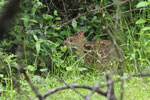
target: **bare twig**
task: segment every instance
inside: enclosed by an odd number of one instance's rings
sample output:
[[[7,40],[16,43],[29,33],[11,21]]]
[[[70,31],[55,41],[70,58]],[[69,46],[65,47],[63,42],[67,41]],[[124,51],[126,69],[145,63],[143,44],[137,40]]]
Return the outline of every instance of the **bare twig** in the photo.
[[[21,71],[24,75],[26,79],[26,80],[30,86],[32,90],[35,94],[37,97],[38,98],[40,99],[38,100],[44,100],[43,96],[39,93],[36,87],[34,86],[29,77],[24,69],[21,69]]]
[[[72,22],[73,19],[77,19],[76,20],[82,16],[84,16],[85,15],[96,11],[100,9],[98,8],[96,8],[94,9],[81,14],[78,16],[68,21],[61,25],[58,25],[56,26],[63,27],[68,24]],[[108,8],[116,4],[114,3],[111,4],[103,7],[102,6],[101,10]],[[120,5],[125,3],[130,0],[126,0],[122,2],[121,1]]]
[[[124,81],[122,81],[121,87],[121,91],[120,100],[123,100],[124,94]]]
[[[129,0],[129,7],[130,11],[132,10],[131,5],[131,0]],[[131,19],[133,19],[133,16],[131,11],[130,13]],[[132,20],[132,21],[133,21],[134,20]]]
[[[66,8],[66,4],[65,4],[64,0],[62,0],[63,5],[64,7],[64,11],[67,12]]]
[[[45,98],[59,91],[67,89],[72,89],[69,87],[80,88],[91,90],[94,90],[92,89],[97,87],[85,85],[71,84],[67,84],[70,86],[66,86],[66,85],[55,88],[50,90],[43,95],[44,99]],[[107,94],[107,92],[99,89],[98,87],[97,90],[95,92],[104,96],[108,95]]]
[[[116,16],[115,21],[115,28],[114,26],[115,31],[114,34],[116,39],[116,33],[115,35],[116,31],[118,34],[119,29],[118,31],[118,24],[120,20],[121,15],[120,10],[120,0],[116,0],[116,4],[117,8],[116,10],[116,14],[115,18]]]
[[[124,13],[122,14],[127,13],[140,10],[144,10],[148,9],[149,11],[150,8],[137,8],[133,9],[127,10],[121,13]]]
[[[137,74],[132,74],[128,76],[124,76],[118,79],[112,81],[112,83],[122,82],[123,81],[128,80],[133,77],[148,77],[149,76],[150,78],[150,73],[139,73]],[[110,83],[106,83],[108,84],[103,84],[98,87],[102,88],[106,86],[110,85]]]
[[[85,98],[85,96],[83,95],[72,86],[67,84],[63,79],[57,78],[60,82],[64,83],[65,85],[69,87],[78,94],[82,97]]]
[[[94,87],[89,95],[86,96],[85,100],[90,100],[90,99],[92,96],[96,91],[99,87]]]
[[[114,91],[114,85],[112,80],[109,75],[108,73],[106,76],[108,89],[107,94],[107,100],[116,100],[115,94]]]

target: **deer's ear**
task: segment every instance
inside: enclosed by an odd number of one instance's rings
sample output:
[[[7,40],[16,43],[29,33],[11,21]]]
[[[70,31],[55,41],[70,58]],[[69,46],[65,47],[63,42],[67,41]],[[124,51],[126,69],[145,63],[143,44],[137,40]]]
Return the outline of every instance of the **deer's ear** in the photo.
[[[81,30],[78,34],[78,38],[80,38],[84,37],[84,35],[85,31],[83,30]]]

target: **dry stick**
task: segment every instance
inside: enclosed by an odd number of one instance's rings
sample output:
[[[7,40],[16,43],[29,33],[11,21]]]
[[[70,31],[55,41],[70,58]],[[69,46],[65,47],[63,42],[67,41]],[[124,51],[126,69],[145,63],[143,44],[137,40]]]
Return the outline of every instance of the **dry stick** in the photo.
[[[117,34],[119,34],[119,30],[121,29],[118,29],[118,24],[120,20],[121,15],[120,6],[120,0],[117,0],[116,3],[117,8],[116,11],[115,25],[114,27],[115,31],[114,29],[115,32],[112,33],[112,36],[110,32],[109,33],[112,38],[113,43],[117,52],[117,56],[122,60],[124,59],[121,59],[122,55],[120,50],[119,52],[119,47],[116,41],[117,41]],[[122,61],[119,61],[119,65],[121,65]],[[109,31],[109,30],[108,29],[108,31]],[[113,37],[113,35],[114,35],[114,36]]]
[[[118,24],[120,20],[121,15],[120,6],[120,0],[117,0],[116,3],[117,8],[116,11],[115,25],[114,27],[115,31],[114,29],[115,33],[114,31],[113,34],[108,30],[110,32],[108,32],[112,38],[112,40],[116,49],[118,57],[121,58],[122,55],[120,51],[119,53],[119,47],[117,43],[116,44],[117,38],[117,33],[119,33]],[[118,62],[121,64],[122,61]],[[114,36],[113,37],[113,35],[114,35]]]
[[[67,12],[66,8],[66,4],[65,4],[64,0],[62,0],[63,5],[65,13]]]
[[[40,100],[44,100],[42,96],[38,91],[36,87],[34,86],[29,77],[28,74],[27,75],[25,68],[24,70],[25,66],[20,62],[18,64],[19,72],[23,73],[25,77],[25,78],[32,90],[39,99]],[[23,58],[24,54],[23,44],[21,44],[23,43],[19,44],[17,50],[16,51],[16,55],[18,55],[18,58],[21,58],[19,59]]]
[[[127,80],[133,77],[145,77],[149,76],[150,78],[150,73],[140,73],[138,74],[132,74],[128,76],[124,76],[116,80],[112,81],[112,83],[117,83],[118,82]],[[103,84],[98,87],[101,88],[108,86],[106,85],[110,85],[110,83],[106,83],[108,84]]]
[[[90,94],[86,96],[85,100],[90,100],[90,99],[94,93],[95,93],[98,88],[99,90],[99,87],[95,87],[95,89],[94,87]]]
[[[90,86],[86,85],[72,84],[68,84],[68,86],[64,85],[64,86],[57,87],[53,89],[50,90],[43,95],[44,99],[45,98],[61,90],[70,89],[72,89],[70,87],[76,88],[80,88],[84,89],[93,90],[93,88],[97,88],[98,89],[94,92],[98,92],[97,93],[102,95],[106,97],[107,93],[107,92],[99,89],[99,87]]]
[[[102,10],[110,7],[116,4],[114,3],[111,4],[106,6],[105,6],[101,8],[97,8],[86,12],[81,14],[80,15],[68,21],[61,25],[57,25],[57,26],[62,27],[72,22],[73,19],[75,19],[76,20],[82,16],[87,15],[85,14],[91,13],[98,10]],[[130,0],[126,0],[122,2],[121,1],[120,5],[125,3]]]
[[[112,42],[114,45],[117,52],[117,56],[122,60],[119,61],[119,65],[121,65],[121,64],[124,59],[123,57],[125,56],[122,56],[122,53],[119,49],[119,47],[117,43],[116,44],[117,38],[117,34],[115,33],[118,33],[118,25],[120,18],[121,14],[120,16],[121,12],[120,14],[120,4],[121,6],[120,0],[117,0],[116,3],[117,8],[116,10],[116,14],[115,18],[116,16],[115,23],[115,27],[114,25],[115,32],[111,33],[112,32],[108,29],[109,25],[108,27],[108,21],[106,21],[106,25],[107,31],[111,38],[112,38]],[[113,35],[114,35],[114,36],[113,37]]]
[[[117,43],[116,42],[116,34],[114,37],[113,35],[109,29],[108,28],[108,21],[106,21],[106,25],[107,31],[110,36],[112,39],[113,40],[111,40],[114,45],[117,52],[118,57],[121,59],[119,62],[121,63],[122,62],[121,56],[122,58],[122,55],[119,49],[119,47]],[[114,32],[114,34],[115,34],[115,33]]]
[[[85,98],[85,96],[83,95],[73,87],[68,85],[63,79],[56,78],[61,82],[65,84],[65,85],[69,87],[78,94],[82,97]]]
[[[37,97],[38,98],[40,99],[38,100],[44,100],[44,99],[41,94],[40,94],[35,86],[34,86],[29,77],[24,69],[21,69],[20,72],[22,72],[24,75],[26,80],[30,86],[32,90],[35,94]]]
[[[131,6],[131,0],[129,0],[129,6],[131,12],[132,9]],[[133,14],[130,12],[131,20],[132,19],[133,19]],[[133,21],[133,20],[132,20],[132,21]]]
[[[97,88],[98,88],[100,87],[97,87],[93,88],[93,89],[90,94],[86,96],[86,100],[90,100],[91,96],[93,95]]]
[[[32,100],[27,94],[27,93],[23,91],[20,87],[15,87],[19,89],[17,90],[21,92],[29,99],[27,100]]]
[[[121,91],[120,100],[123,100],[124,94],[124,81],[123,79],[121,86]]]
[[[108,89],[107,92],[107,100],[116,100],[116,97],[114,91],[114,84],[112,80],[109,75],[110,74],[106,74],[107,84]]]
[[[120,16],[120,0],[117,0],[116,3],[117,8],[116,11],[116,18],[114,19],[116,19],[115,23],[115,27],[113,28],[115,28],[115,32],[119,32],[116,30],[118,29],[118,25],[120,18],[121,14]],[[115,37],[116,39],[116,35],[115,33]]]
[[[136,11],[140,10],[144,10],[148,9],[149,11],[150,8],[134,8],[136,9],[132,9],[122,12],[123,14],[126,13]]]

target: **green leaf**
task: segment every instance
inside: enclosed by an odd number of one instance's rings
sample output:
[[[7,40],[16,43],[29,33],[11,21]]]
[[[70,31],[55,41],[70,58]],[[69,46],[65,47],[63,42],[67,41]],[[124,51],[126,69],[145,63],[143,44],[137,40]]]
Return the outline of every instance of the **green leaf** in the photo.
[[[150,47],[147,47],[146,50],[146,52],[150,52]]]
[[[36,1],[36,3],[38,6],[42,6],[44,4],[42,2]]]
[[[146,20],[144,19],[140,19],[136,21],[136,24],[142,24],[146,23]]]
[[[61,48],[62,52],[66,52],[67,48],[66,46],[61,46]]]
[[[55,20],[61,20],[61,18],[60,17],[56,17]]]
[[[22,17],[24,18],[20,18],[20,20],[22,20],[26,22],[29,21],[28,18]]]
[[[33,80],[36,81],[40,81],[41,79],[42,78],[38,75],[33,75]]]
[[[58,16],[57,10],[54,10],[54,15],[57,16]]]
[[[150,27],[146,27],[142,28],[142,31],[145,31],[150,30]]]
[[[40,42],[38,40],[36,43],[36,49],[38,55],[40,51]]]
[[[72,23],[73,28],[77,28],[77,23],[75,19],[74,20],[73,18]]]
[[[44,68],[40,69],[41,72],[45,72],[48,71],[48,68]]]
[[[82,71],[80,72],[85,71],[89,69],[86,68],[79,68],[79,71]]]
[[[34,19],[30,19],[30,22],[37,23],[39,22]]]
[[[149,5],[149,3],[145,1],[143,1],[139,2],[136,6],[138,8],[145,7]]]
[[[55,30],[60,30],[62,28],[55,26],[54,27]]]
[[[67,67],[66,70],[68,71],[72,71],[72,67]]]
[[[3,86],[1,84],[0,86],[0,92],[1,94],[4,90]],[[1,100],[1,99],[0,98],[0,100]]]
[[[37,41],[38,41],[38,37],[35,35],[33,35],[33,38]]]
[[[5,76],[2,74],[0,74],[0,77],[3,78]]]
[[[43,14],[43,18],[46,20],[49,20],[53,19],[53,16],[47,14]]]
[[[25,69],[29,70],[30,71],[35,71],[36,69],[34,66],[30,65],[28,65]]]
[[[81,19],[83,20],[87,20],[87,17],[86,16],[82,16]]]

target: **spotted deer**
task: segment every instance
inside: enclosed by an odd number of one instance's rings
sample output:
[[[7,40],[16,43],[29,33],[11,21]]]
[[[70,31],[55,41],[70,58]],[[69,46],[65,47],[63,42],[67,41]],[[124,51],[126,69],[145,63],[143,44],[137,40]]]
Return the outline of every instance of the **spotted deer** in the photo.
[[[85,37],[84,34],[85,34],[85,30],[84,32],[83,30],[78,33],[79,34],[73,35],[69,37],[65,40],[64,39],[63,44],[67,46],[67,48],[71,48],[76,50],[75,51],[78,57],[80,57],[84,56],[84,61],[86,64],[90,64],[95,63],[96,65],[99,69],[102,68],[106,68],[107,66],[107,68],[112,66],[116,63],[118,62],[122,62],[124,59],[124,53],[122,49],[118,46],[114,47],[116,46],[109,40],[100,40],[92,42],[88,42]]]

